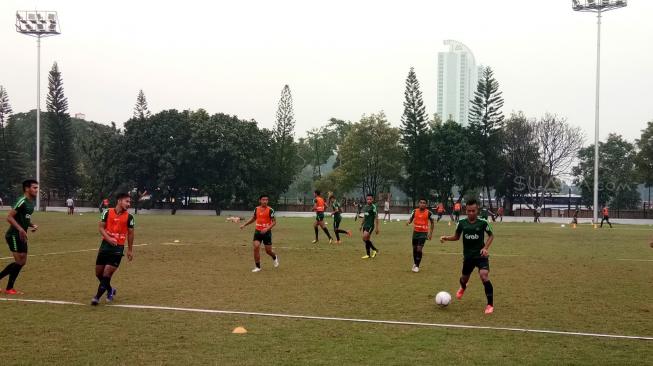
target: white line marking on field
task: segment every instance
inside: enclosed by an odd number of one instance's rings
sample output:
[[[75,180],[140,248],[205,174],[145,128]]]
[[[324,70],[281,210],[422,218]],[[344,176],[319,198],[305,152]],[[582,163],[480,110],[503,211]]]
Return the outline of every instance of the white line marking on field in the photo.
[[[462,329],[477,329],[546,334],[592,337],[620,339],[628,339],[653,341],[653,336],[634,336],[594,333],[563,331],[548,330],[521,328],[485,326],[452,324],[399,321],[333,317],[302,315],[237,311],[173,307],[142,305],[115,304],[106,306],[131,309],[153,310],[218,314],[282,318],[312,320],[334,321],[360,323],[376,324],[397,325]],[[54,300],[38,300],[6,298],[0,298],[1,301],[9,301],[33,303],[65,305],[84,305],[80,303]]]
[[[653,259],[616,259],[619,261],[634,261],[649,262],[653,262]]]
[[[44,256],[59,255],[70,254],[77,253],[94,251],[98,251],[98,248],[93,248],[91,249],[86,249],[70,251],[56,252],[49,253],[35,254],[28,254],[28,257]],[[12,257],[1,257],[0,260],[14,259],[13,255]],[[146,246],[150,244],[135,244],[134,247]]]

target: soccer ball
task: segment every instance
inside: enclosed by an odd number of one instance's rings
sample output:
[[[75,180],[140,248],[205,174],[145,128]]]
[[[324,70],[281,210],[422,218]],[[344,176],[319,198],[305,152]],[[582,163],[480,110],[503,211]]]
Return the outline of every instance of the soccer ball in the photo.
[[[566,225],[565,224],[561,224],[561,226],[563,229]]]
[[[435,299],[435,303],[441,307],[445,307],[450,304],[451,300],[451,295],[447,292],[443,291],[436,293]]]

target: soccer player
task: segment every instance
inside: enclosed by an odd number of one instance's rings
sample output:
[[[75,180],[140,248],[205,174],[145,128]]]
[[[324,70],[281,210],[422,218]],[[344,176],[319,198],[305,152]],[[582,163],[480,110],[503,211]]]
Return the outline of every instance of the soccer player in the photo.
[[[441,202],[437,205],[436,210],[438,216],[437,218],[437,222],[439,222],[442,218],[445,212],[445,210],[444,206],[442,202]]]
[[[101,213],[109,209],[110,203],[108,198],[104,198],[106,199],[103,199],[100,205],[99,209]]]
[[[406,224],[407,226],[413,223],[414,227],[412,239],[414,265],[413,266],[412,271],[416,273],[419,272],[419,267],[422,259],[423,247],[427,240],[431,240],[435,224],[433,217],[433,213],[427,209],[427,202],[425,198],[420,198],[418,204],[418,208],[412,211],[410,218]]]
[[[373,232],[379,235],[379,224],[377,207],[374,203],[374,196],[371,194],[367,194],[366,199],[366,205],[362,209],[364,217],[363,218],[360,229],[362,232],[362,238],[365,244],[366,250],[366,255],[361,258],[364,259],[375,258],[378,253],[378,249],[373,244],[371,240],[371,236]]]
[[[66,200],[66,204],[68,209],[68,215],[74,215],[74,201],[71,197]]]
[[[455,217],[455,222],[458,223],[460,219],[460,214],[462,207],[462,205],[460,201],[457,201],[454,205],[453,209],[454,219]]]
[[[580,210],[576,209],[573,215],[572,221],[571,224],[575,224],[577,225],[578,223],[578,219],[579,211]]]
[[[117,292],[116,288],[111,286],[111,280],[113,276],[118,269],[124,254],[125,243],[127,243],[127,257],[130,263],[133,259],[134,228],[135,224],[134,218],[128,211],[131,205],[131,197],[127,192],[118,194],[115,208],[110,208],[102,212],[99,224],[99,229],[102,239],[96,262],[96,276],[100,283],[96,294],[91,301],[91,305],[98,305],[103,294],[107,293],[107,302],[112,302]]]
[[[485,314],[489,314],[493,313],[493,287],[489,278],[489,249],[494,239],[494,237],[491,225],[488,221],[477,217],[478,213],[478,204],[475,199],[471,199],[467,201],[466,210],[467,218],[460,220],[456,228],[455,236],[442,236],[439,241],[458,241],[462,235],[463,239],[463,258],[462,275],[460,278],[460,288],[456,294],[457,299],[461,299],[466,289],[471,274],[476,267],[479,269],[479,275],[484,287],[487,300],[487,305],[485,310]],[[488,238],[484,241],[484,234],[488,234]]]
[[[336,238],[336,244],[341,244],[340,235],[341,233],[345,234],[350,237],[352,236],[351,230],[344,230],[339,228],[340,224],[342,220],[342,211],[340,205],[335,196],[336,195],[331,195],[329,198],[331,209],[332,207],[332,216],[334,221],[333,223],[333,227]]]
[[[33,180],[27,180],[22,183],[23,192],[23,196],[19,198],[10,211],[6,219],[10,225],[9,229],[6,233],[5,238],[11,252],[15,260],[5,267],[0,273],[0,279],[9,276],[8,283],[4,292],[9,295],[23,294],[14,288],[15,282],[22,268],[26,265],[28,248],[28,242],[27,231],[31,229],[34,233],[39,227],[31,222],[31,217],[34,211],[34,207],[33,202],[39,193],[39,186],[37,181]]]
[[[604,221],[606,221],[610,227],[611,229],[612,227],[612,226],[609,220],[609,211],[608,206],[604,206],[602,210],[602,214],[603,216],[600,226],[602,229]]]
[[[279,266],[279,259],[272,249],[272,229],[276,224],[275,212],[272,208],[268,206],[269,198],[266,194],[259,197],[259,206],[255,208],[254,215],[244,224],[240,226],[241,230],[250,224],[256,221],[256,227],[253,239],[253,251],[255,264],[255,268],[251,271],[255,273],[261,271],[260,260],[260,246],[263,242],[267,254],[273,259],[273,264],[275,268]]]
[[[534,221],[536,223],[541,223],[540,218],[541,213],[541,209],[540,206],[535,206],[535,210]]]
[[[504,207],[502,206],[498,208],[497,214],[500,222],[503,222],[504,211]]]
[[[324,222],[324,212],[326,209],[326,204],[325,200],[321,196],[321,192],[318,190],[314,190],[314,205],[312,211],[316,211],[316,219],[313,225],[315,234],[315,240],[311,243],[315,244],[318,243],[318,234],[319,232],[318,227],[322,228],[322,229],[327,236],[331,245],[333,240]]]
[[[388,196],[384,202],[384,216],[383,220],[385,224],[386,221],[386,216],[388,221],[391,221],[390,206],[390,199],[389,194]]]

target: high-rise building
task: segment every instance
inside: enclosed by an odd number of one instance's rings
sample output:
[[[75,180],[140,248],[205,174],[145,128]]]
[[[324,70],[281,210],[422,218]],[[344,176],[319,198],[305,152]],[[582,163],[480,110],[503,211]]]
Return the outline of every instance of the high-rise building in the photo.
[[[445,40],[444,44],[449,47],[448,52],[438,52],[438,73],[437,96],[437,112],[443,121],[451,119],[463,125],[467,125],[469,112],[476,88],[479,76],[479,68],[473,54],[469,48],[460,42],[453,40]]]

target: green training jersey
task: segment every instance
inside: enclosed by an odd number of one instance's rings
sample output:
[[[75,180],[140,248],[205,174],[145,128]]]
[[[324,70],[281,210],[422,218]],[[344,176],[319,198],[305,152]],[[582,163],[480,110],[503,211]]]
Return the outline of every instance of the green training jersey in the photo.
[[[481,249],[485,246],[484,234],[492,235],[492,228],[490,224],[487,220],[479,218],[473,223],[472,223],[466,218],[459,220],[456,230],[456,234],[462,235],[463,241],[463,255],[465,259],[479,258]]]
[[[371,204],[363,207],[362,211],[364,215],[363,224],[364,227],[373,227],[378,214],[377,207],[375,204]]]
[[[338,201],[334,201],[331,206],[332,207],[333,215],[335,218],[339,218],[341,216],[340,203],[339,205]]]
[[[27,198],[24,196],[19,198],[12,208],[14,210],[17,212],[15,219],[20,226],[26,231],[28,230],[31,224],[31,216],[34,211],[34,205],[32,201]],[[10,227],[6,234],[8,235],[18,235],[18,231],[15,227],[11,226]]]
[[[482,208],[480,213],[480,217],[483,219],[487,219],[489,215],[489,212],[487,208]]]

